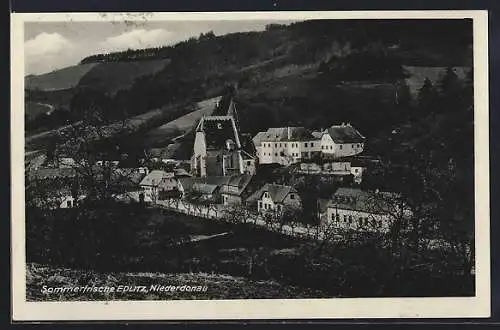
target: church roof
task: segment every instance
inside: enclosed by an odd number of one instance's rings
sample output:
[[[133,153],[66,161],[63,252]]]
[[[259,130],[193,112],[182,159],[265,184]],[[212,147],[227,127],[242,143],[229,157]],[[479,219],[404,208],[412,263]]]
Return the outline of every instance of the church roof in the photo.
[[[235,144],[235,147],[239,149],[240,148],[239,137],[233,118],[229,116],[209,116],[203,118],[202,121],[201,129],[205,134],[205,140],[207,148],[213,150],[224,149],[228,148],[226,144],[228,140],[232,140]]]

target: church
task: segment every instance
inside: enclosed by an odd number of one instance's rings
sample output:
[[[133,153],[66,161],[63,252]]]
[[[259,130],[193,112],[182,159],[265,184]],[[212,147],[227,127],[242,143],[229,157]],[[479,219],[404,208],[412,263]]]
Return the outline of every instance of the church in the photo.
[[[213,176],[227,176],[243,174],[255,175],[255,157],[250,153],[244,150],[242,146],[241,135],[239,129],[238,116],[234,99],[232,94],[228,94],[221,97],[212,115],[202,117],[196,128],[193,154],[191,160],[192,175],[200,177]]]

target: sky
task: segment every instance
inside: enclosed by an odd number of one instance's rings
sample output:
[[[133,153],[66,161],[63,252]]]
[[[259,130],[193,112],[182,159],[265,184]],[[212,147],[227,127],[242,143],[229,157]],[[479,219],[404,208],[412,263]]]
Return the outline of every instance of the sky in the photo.
[[[131,49],[136,49],[168,45],[211,31],[218,35],[236,32],[256,31],[263,30],[268,23],[288,24],[292,21],[251,20],[245,21],[197,21],[129,22],[29,22],[25,23],[24,39],[25,59],[25,74],[41,74],[74,65],[88,55]]]

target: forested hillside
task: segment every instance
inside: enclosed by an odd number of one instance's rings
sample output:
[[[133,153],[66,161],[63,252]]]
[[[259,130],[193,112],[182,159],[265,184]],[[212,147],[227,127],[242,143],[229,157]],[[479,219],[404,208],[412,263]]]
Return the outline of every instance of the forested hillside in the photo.
[[[139,114],[171,104],[200,101],[220,94],[227,83],[239,83],[242,112],[256,114],[265,113],[273,125],[288,123],[310,125],[343,119],[348,113],[352,121],[356,121],[355,113],[377,117],[387,117],[379,111],[397,111],[393,105],[398,102],[398,93],[403,95],[410,84],[414,93],[418,88],[412,80],[421,67],[424,71],[431,67],[442,73],[446,67],[470,67],[472,60],[472,35],[471,22],[466,20],[425,21],[419,20],[319,20],[294,23],[290,25],[269,25],[265,31],[240,33],[217,36],[210,32],[172,46],[95,55],[83,59],[80,65],[70,70],[61,70],[45,75],[27,77],[27,100],[32,104],[50,104],[56,110],[49,114],[42,112],[38,115],[31,113],[35,107],[29,105],[26,109],[28,131],[41,131],[57,127],[82,118],[80,100],[90,100],[108,121]],[[297,114],[305,110],[310,111],[307,122],[302,123]],[[246,130],[251,132],[260,128],[257,123],[246,122]],[[59,83],[64,89],[54,90],[56,77],[69,83]],[[406,65],[412,67],[411,73],[405,70]],[[334,111],[336,116],[324,118]]]

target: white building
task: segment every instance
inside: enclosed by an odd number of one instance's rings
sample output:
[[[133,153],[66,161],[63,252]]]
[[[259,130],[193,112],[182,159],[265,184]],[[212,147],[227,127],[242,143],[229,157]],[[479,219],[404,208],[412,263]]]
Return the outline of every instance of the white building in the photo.
[[[73,196],[69,195],[66,195],[61,198],[60,208],[71,208],[78,207],[81,203],[86,197],[85,195],[79,195],[76,201]]]
[[[328,129],[318,132],[311,132],[303,127],[294,127],[270,128],[265,132],[259,132],[253,139],[260,165],[275,163],[287,166],[305,159],[312,159],[320,156],[324,154],[333,155],[337,158],[359,154],[363,151],[365,137],[360,134],[356,129],[349,124],[333,125]]]
[[[346,230],[374,232],[388,232],[393,222],[407,217],[412,213],[406,208],[401,206],[401,201],[398,195],[386,192],[370,192],[355,188],[339,188],[332,197],[326,208],[326,214],[323,206],[320,217],[323,225],[332,226],[340,230]]]

